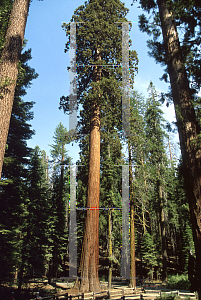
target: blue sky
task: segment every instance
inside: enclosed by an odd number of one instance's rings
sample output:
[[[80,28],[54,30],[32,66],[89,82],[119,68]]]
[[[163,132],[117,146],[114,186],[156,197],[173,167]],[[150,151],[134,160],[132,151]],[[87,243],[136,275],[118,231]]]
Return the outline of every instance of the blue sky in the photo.
[[[60,97],[64,95],[68,96],[70,87],[69,80],[69,74],[66,67],[69,66],[69,52],[64,53],[65,44],[67,40],[65,32],[61,27],[63,22],[69,22],[76,8],[84,3],[84,0],[47,0],[41,1],[33,0],[30,7],[24,38],[28,40],[27,47],[32,49],[32,60],[28,63],[40,75],[37,79],[33,81],[31,88],[27,90],[27,94],[24,98],[25,101],[33,101],[37,103],[33,106],[34,118],[31,122],[32,126],[36,133],[31,140],[28,141],[28,146],[33,148],[37,145],[49,155],[49,144],[54,143],[52,139],[56,126],[61,122],[65,127],[69,128],[69,121],[68,116],[58,109]],[[148,49],[145,42],[149,38],[146,33],[139,32],[138,23],[133,23],[131,34],[132,44],[131,50],[137,50],[139,61],[139,71],[135,79],[135,83],[134,88],[147,97],[147,88],[151,79],[158,92],[166,92],[169,85],[159,80],[163,73],[163,69],[160,65],[155,63],[154,59],[149,57],[147,53]],[[129,10],[127,17],[128,21],[138,21],[138,15],[143,12],[138,7],[137,3],[131,6],[132,0],[122,1]],[[79,149],[78,144],[75,143],[65,146],[74,162],[79,158]],[[164,117],[170,121],[176,120],[173,106],[165,110]],[[179,141],[176,134],[176,141]]]

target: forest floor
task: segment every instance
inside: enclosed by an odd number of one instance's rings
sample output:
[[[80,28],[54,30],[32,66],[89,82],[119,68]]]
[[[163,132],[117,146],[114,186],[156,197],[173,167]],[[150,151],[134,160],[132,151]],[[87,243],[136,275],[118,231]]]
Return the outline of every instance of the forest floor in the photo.
[[[49,284],[47,280],[40,281],[38,279],[37,282],[33,282],[33,281],[23,285],[22,291],[19,298],[17,295],[17,286],[11,285],[13,286],[4,285],[4,295],[1,299],[2,293],[0,292],[0,299],[6,300],[11,298],[6,296],[11,294],[12,290],[16,296],[15,298],[16,300],[20,299],[21,300],[35,299],[36,292],[39,292],[41,297],[45,297],[49,296],[54,295],[60,296],[68,294],[69,295],[76,296],[81,294],[79,290],[74,288],[74,282],[68,283],[55,280]],[[159,282],[149,287],[145,285],[145,289],[146,293],[141,292],[146,300],[151,300],[156,299],[160,291],[172,291],[169,289],[165,289],[167,288]],[[127,285],[120,282],[113,282],[111,291],[118,289],[122,289],[128,287]],[[107,296],[108,287],[107,282],[100,282],[102,291],[106,291],[102,295],[105,299]],[[136,286],[140,294],[141,290],[141,286]],[[189,292],[187,289],[181,292]],[[2,284],[0,290],[2,292]],[[133,298],[128,297],[131,299]]]

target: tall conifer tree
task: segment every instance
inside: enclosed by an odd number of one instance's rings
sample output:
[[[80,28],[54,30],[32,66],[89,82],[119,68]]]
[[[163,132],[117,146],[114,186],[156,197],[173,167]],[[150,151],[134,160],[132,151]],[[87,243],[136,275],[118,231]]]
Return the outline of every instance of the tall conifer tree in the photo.
[[[49,271],[49,276],[55,277],[64,262],[64,258],[67,253],[67,242],[68,220],[69,198],[69,166],[67,166],[71,163],[71,159],[66,152],[69,152],[65,149],[65,145],[70,142],[69,133],[61,122],[56,128],[53,136],[54,144],[51,145],[51,151],[50,149],[51,156],[54,162],[52,177],[52,200],[51,198],[52,211],[52,258],[50,262]]]
[[[178,1],[152,0],[146,1],[139,1],[143,9],[148,12],[153,11],[154,24],[149,24],[144,15],[140,15],[140,26],[141,30],[154,35],[153,41],[149,41],[152,50],[151,55],[155,57],[156,61],[159,62],[167,67],[166,71],[168,72],[171,86],[170,98],[173,99],[177,121],[178,130],[180,141],[181,152],[185,170],[184,176],[186,189],[188,197],[192,226],[196,252],[196,261],[198,281],[197,290],[201,300],[201,274],[199,270],[201,269],[201,181],[201,162],[200,139],[200,125],[197,119],[193,102],[193,92],[190,88],[185,65],[187,61],[185,53],[189,53],[189,45],[194,46],[200,39],[198,38],[196,42],[190,42],[186,48],[184,38],[184,45],[181,46],[178,33],[177,26],[178,15],[185,21],[189,26],[186,32],[185,37],[189,43],[188,37],[194,32],[197,24],[200,26],[199,20],[200,12],[200,6],[196,0],[190,3]],[[198,86],[200,85],[200,72],[192,67]],[[163,43],[158,42],[158,38],[161,34],[162,30]],[[167,74],[163,77],[167,82]],[[188,22],[190,17],[193,22]],[[158,28],[154,25],[158,25],[162,28]],[[195,7],[197,13],[197,17],[195,11]],[[183,10],[183,3],[185,8]],[[175,19],[176,14],[177,20]]]
[[[149,91],[148,105],[146,113],[146,118],[147,126],[146,130],[149,146],[150,154],[149,160],[152,167],[151,176],[152,174],[152,181],[154,186],[155,194],[156,208],[158,213],[159,225],[159,233],[161,237],[162,252],[163,262],[163,267],[162,278],[164,282],[167,278],[167,252],[166,231],[165,208],[165,199],[164,195],[165,191],[164,189],[166,184],[164,178],[167,164],[164,145],[164,139],[165,133],[162,127],[164,126],[163,123],[162,110],[160,109],[160,105],[157,100],[157,94],[152,82],[151,81],[148,89]]]
[[[24,274],[31,276],[35,274],[42,276],[45,274],[46,261],[48,253],[47,252],[49,244],[48,240],[49,238],[49,222],[50,208],[48,187],[48,182],[46,179],[46,163],[44,163],[44,156],[46,156],[45,152],[40,150],[40,149],[37,145],[32,151],[30,156],[28,176],[27,177],[27,197],[24,201],[25,212],[23,217],[22,236],[22,246],[20,250],[20,258],[21,260],[18,277],[19,280],[18,285],[18,290],[21,290],[22,283]]]
[[[86,218],[81,261],[81,291],[99,291],[100,287],[98,277],[99,244],[98,234],[99,228],[99,209],[100,169],[100,140],[101,118],[104,114],[113,118],[113,125],[121,130],[121,68],[111,68],[115,58],[118,64],[121,64],[122,46],[122,37],[121,24],[116,22],[127,22],[125,17],[128,11],[120,1],[115,1],[94,0],[86,2],[76,10],[70,22],[85,22],[77,25],[77,64],[81,66],[77,66],[78,82],[78,103],[83,105],[84,110],[81,114],[81,118],[80,125],[83,125],[79,133],[90,133],[89,150],[89,167],[88,182],[87,205],[88,209]],[[136,51],[130,51],[130,63],[131,85],[133,81],[133,75],[137,62]],[[69,97],[62,97],[60,103],[66,112],[69,110]],[[68,37],[70,32],[69,25],[65,24],[62,26],[66,28]],[[66,46],[66,52],[69,48],[69,40]],[[106,65],[104,68],[100,65]]]

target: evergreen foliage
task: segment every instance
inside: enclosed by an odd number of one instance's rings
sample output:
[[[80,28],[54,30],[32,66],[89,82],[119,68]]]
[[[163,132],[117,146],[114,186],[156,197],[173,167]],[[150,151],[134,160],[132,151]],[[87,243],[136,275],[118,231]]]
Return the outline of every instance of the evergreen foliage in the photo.
[[[45,272],[47,253],[49,241],[49,237],[50,231],[49,227],[50,205],[50,195],[48,182],[46,176],[46,163],[44,163],[44,155],[47,155],[37,146],[33,150],[31,154],[29,165],[28,186],[28,190],[27,213],[28,213],[27,220],[26,236],[24,239],[24,255],[28,255],[27,260],[27,264],[29,268],[30,265],[31,273],[29,270],[30,275],[35,274],[42,276]]]
[[[141,247],[142,260],[142,264],[143,264],[147,271],[147,275],[151,275],[150,276],[153,280],[153,277],[154,267],[158,266],[158,262],[157,259],[158,254],[155,248],[154,242],[152,236],[146,231],[147,232],[143,235]]]
[[[1,224],[1,263],[0,272],[2,272],[0,277],[5,278],[15,272],[18,268],[20,263],[19,258],[19,250],[22,246],[21,232],[24,227],[25,203],[27,196],[26,180],[28,175],[28,158],[30,154],[30,150],[27,146],[27,140],[30,139],[34,132],[28,123],[33,117],[33,113],[29,111],[32,109],[34,102],[24,102],[22,98],[26,93],[25,89],[30,85],[33,79],[37,78],[38,74],[36,74],[34,69],[30,68],[27,63],[31,58],[31,50],[26,50],[21,56],[21,70],[24,70],[18,76],[17,84],[12,112],[5,156],[1,182],[0,184],[1,210],[0,214]]]
[[[114,62],[120,65],[122,52],[122,37],[121,22],[127,21],[125,17],[128,11],[120,1],[109,1],[95,0],[78,7],[72,17],[71,22],[85,22],[82,24],[77,23],[76,39],[77,47],[76,57],[77,69],[77,78],[78,86],[77,93],[78,105],[81,105],[80,118],[78,123],[79,133],[89,134],[90,130],[89,126],[90,108],[90,101],[96,96],[92,88],[99,87],[99,91],[101,95],[99,99],[101,106],[101,126],[112,128],[117,128],[121,130],[121,79],[121,68],[117,67],[113,67]],[[133,87],[134,79],[134,72],[137,72],[137,68],[138,60],[136,51],[130,51],[129,62],[130,65],[131,87]],[[87,65],[106,65],[102,69],[101,80],[98,84],[92,81],[93,67]],[[66,114],[69,110],[69,96],[60,98],[60,109],[63,109]],[[65,50],[66,53],[70,48],[70,24],[63,23],[62,26],[66,32],[66,36],[69,37]],[[95,48],[99,48],[101,60],[96,62],[95,58]],[[131,39],[129,42],[132,45]]]
[[[54,165],[53,166],[52,176],[51,211],[51,248],[50,255],[51,259],[49,263],[49,276],[57,276],[58,272],[63,270],[65,262],[67,256],[68,242],[68,222],[69,200],[70,188],[69,184],[70,178],[69,166],[71,162],[71,158],[67,154],[68,151],[65,149],[65,145],[71,141],[69,133],[62,123],[61,123],[56,127],[53,138],[54,144],[51,145],[51,150],[50,150]]]
[[[7,30],[9,19],[10,14],[12,7],[13,1],[11,0],[2,0],[0,6],[0,57],[4,45],[6,32]]]
[[[151,251],[155,253],[154,267],[147,268],[145,261],[141,266],[139,271],[137,266],[137,271],[146,276],[149,274],[150,278],[154,277],[157,278],[161,271],[162,265],[162,257],[161,214],[161,204],[164,212],[164,218],[165,233],[167,257],[167,266],[168,270],[173,263],[172,258],[174,256],[174,266],[180,266],[182,271],[187,270],[189,254],[190,249],[194,250],[194,244],[192,240],[192,233],[190,223],[189,208],[184,187],[184,183],[181,168],[177,168],[174,161],[167,158],[167,153],[165,144],[167,135],[165,131],[165,121],[162,116],[162,112],[157,94],[151,82],[149,88],[150,94],[145,103],[145,99],[134,90],[131,97],[131,108],[130,121],[132,134],[129,138],[131,145],[133,170],[135,178],[134,183],[135,207],[135,224],[137,232],[136,256],[140,259],[147,255],[147,262],[152,260],[149,253],[145,253],[144,249],[149,240],[150,234],[154,249]],[[186,234],[188,237],[188,244],[187,242]]]

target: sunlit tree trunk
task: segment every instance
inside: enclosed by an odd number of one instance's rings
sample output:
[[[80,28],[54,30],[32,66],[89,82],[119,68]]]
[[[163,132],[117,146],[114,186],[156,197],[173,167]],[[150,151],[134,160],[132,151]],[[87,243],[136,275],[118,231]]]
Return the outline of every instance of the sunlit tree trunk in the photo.
[[[130,143],[128,143],[129,153],[129,172],[130,190],[130,281],[129,286],[134,288],[135,286],[136,288],[136,273],[135,254],[135,233],[134,214],[134,197],[133,184],[132,167],[131,152],[131,148]]]
[[[162,187],[160,184],[159,188],[160,206],[160,227],[161,233],[162,251],[163,268],[162,275],[162,280],[165,282],[167,279],[167,250],[166,233],[165,215],[164,211],[163,198]]]
[[[23,43],[25,30],[29,8],[30,0],[14,0],[13,7],[11,13],[9,22],[9,26],[5,38],[5,43],[4,48],[2,52],[0,66],[0,179],[2,170],[4,156],[8,133],[11,115],[12,109],[17,78],[18,72],[18,63],[19,61]]]
[[[90,128],[89,161],[88,189],[87,204],[88,208],[85,223],[85,227],[81,259],[81,284],[80,289],[82,292],[89,291],[97,292],[100,291],[100,285],[98,275],[99,251],[99,210],[99,206],[100,184],[100,104],[98,103],[98,99],[94,99],[91,106]],[[101,78],[101,70],[102,69],[95,67],[93,73],[93,82],[99,82]],[[101,58],[98,50],[97,49],[95,60],[101,60]]]
[[[113,266],[112,259],[112,227],[111,214],[111,210],[109,210],[108,213],[108,222],[109,238],[109,265],[108,282],[108,288],[110,291],[112,284],[112,270]]]
[[[182,157],[185,169],[185,187],[187,192],[189,203],[192,226],[196,255],[196,260],[198,284],[199,299],[201,299],[201,219],[201,151],[198,139],[198,134],[200,133],[200,129],[196,119],[194,108],[191,101],[192,100],[187,77],[184,64],[182,60],[182,55],[177,30],[172,14],[168,9],[164,0],[157,0],[158,4],[162,29],[168,69],[171,84],[172,92],[176,115],[181,149]]]

